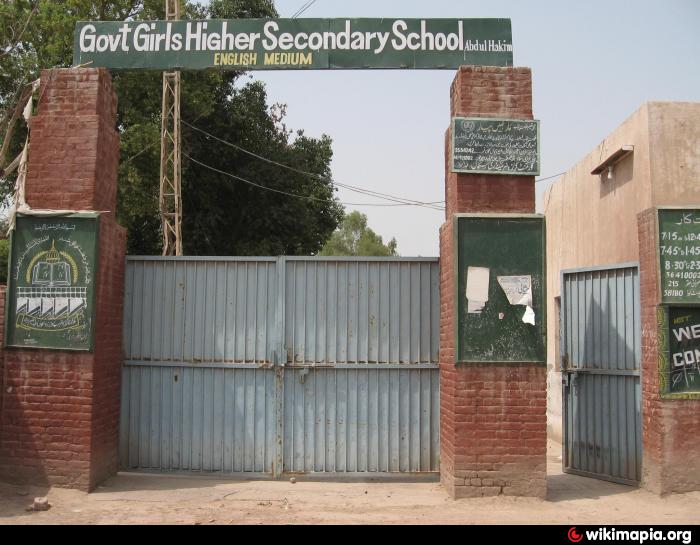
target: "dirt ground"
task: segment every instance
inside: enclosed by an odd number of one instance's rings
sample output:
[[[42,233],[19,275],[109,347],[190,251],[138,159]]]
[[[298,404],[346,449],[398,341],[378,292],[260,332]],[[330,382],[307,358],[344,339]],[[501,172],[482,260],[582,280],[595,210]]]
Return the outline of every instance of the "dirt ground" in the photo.
[[[106,482],[91,494],[56,488],[21,487],[0,483],[0,524],[327,524],[533,524],[546,523],[569,524],[696,524],[700,522],[700,492],[659,497],[641,489],[561,473],[560,445],[550,443],[548,462],[548,492],[546,501],[508,497],[450,500],[438,482],[363,482],[305,481],[302,475],[296,482],[264,480],[252,481],[225,479],[218,477],[122,473]],[[52,506],[47,512],[27,512],[26,508],[36,496],[47,495]]]

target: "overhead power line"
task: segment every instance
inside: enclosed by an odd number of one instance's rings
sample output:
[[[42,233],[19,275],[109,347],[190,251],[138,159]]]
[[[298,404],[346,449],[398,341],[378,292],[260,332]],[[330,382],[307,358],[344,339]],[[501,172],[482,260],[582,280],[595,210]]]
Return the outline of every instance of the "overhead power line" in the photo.
[[[292,18],[296,18],[300,16],[301,15],[313,5],[316,1],[317,0],[309,0],[298,9],[291,17]]]
[[[200,161],[183,152],[182,155],[186,157],[193,162],[203,167],[231,178],[261,189],[281,194],[300,199],[319,202],[336,203],[349,206],[364,206],[383,207],[406,206],[420,206],[407,203],[394,204],[382,203],[354,203],[337,201],[332,199],[323,199],[305,195],[301,195],[269,187],[252,181],[237,175],[224,171]],[[431,209],[440,210],[436,208]]]
[[[224,144],[265,162],[301,174],[342,187],[354,192],[406,205],[424,206],[430,208],[445,210],[438,205],[445,201],[435,201],[429,202],[419,201],[389,194],[378,192],[355,186],[338,182],[324,176],[287,165],[252,152],[238,145],[220,138],[210,133],[183,120],[182,123],[195,130]]]
[[[400,206],[418,206],[443,211],[445,207],[435,206],[446,201],[422,202],[373,191],[336,182],[326,177],[269,159],[218,137],[183,120],[181,122],[192,129],[251,156],[268,163],[327,182],[356,191],[360,193],[394,202],[397,204],[377,203],[354,203],[323,199],[291,193],[262,185],[233,174],[221,170],[197,160],[184,153],[187,158],[203,167],[259,188],[297,198],[326,202],[337,202],[344,205],[353,206],[391,207]],[[159,140],[154,140],[154,142],[127,159],[122,164],[128,163],[154,145]],[[535,181],[539,182],[560,176],[566,172],[561,172]]]
[[[565,174],[565,171],[547,177],[536,180],[536,184],[537,183],[548,180],[549,179],[557,177],[562,175]]]

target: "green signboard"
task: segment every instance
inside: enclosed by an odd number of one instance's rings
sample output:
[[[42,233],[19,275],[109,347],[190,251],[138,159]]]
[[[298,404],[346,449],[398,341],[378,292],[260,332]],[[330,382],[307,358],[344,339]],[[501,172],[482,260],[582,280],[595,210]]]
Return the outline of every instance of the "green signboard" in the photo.
[[[545,245],[544,217],[537,215],[485,215],[457,214],[454,219],[456,292],[455,296],[456,316],[456,363],[477,362],[533,362],[544,363],[546,354],[545,277],[544,251]]]
[[[27,216],[17,214],[16,226],[12,234],[6,310],[6,346],[79,350],[92,350],[94,314],[94,296],[97,268],[98,215],[94,214],[70,214],[58,216]]]
[[[74,64],[115,69],[194,70],[212,68],[235,70],[388,68],[435,69],[453,69],[463,65],[513,66],[511,24],[509,19],[362,19],[254,19],[98,22],[77,22],[74,35]]]
[[[661,299],[663,303],[676,303],[687,304],[700,303],[700,209],[668,209],[658,209],[658,244],[660,264],[660,279]]]
[[[459,118],[453,118],[452,131],[452,172],[523,175],[533,176],[540,174],[539,145],[539,120],[522,120],[495,118]]]
[[[660,333],[659,338],[661,386],[661,392],[664,397],[673,398],[686,398],[700,395],[700,307],[687,307],[671,306],[665,308],[660,306],[659,313]]]

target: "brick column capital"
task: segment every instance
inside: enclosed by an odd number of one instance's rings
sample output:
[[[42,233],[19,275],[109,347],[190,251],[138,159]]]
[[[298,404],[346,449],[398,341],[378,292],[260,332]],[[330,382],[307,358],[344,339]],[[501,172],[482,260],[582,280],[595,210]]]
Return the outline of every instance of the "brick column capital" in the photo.
[[[30,207],[37,209],[58,209],[116,211],[117,170],[119,155],[119,138],[116,129],[117,98],[112,88],[112,80],[108,69],[77,69],[54,69],[42,71],[37,113],[31,120],[31,135],[26,186],[26,200]]]
[[[457,71],[450,90],[450,105],[451,117],[487,117],[533,120],[531,72],[530,68],[463,66]],[[468,174],[451,172],[451,123],[445,138],[445,182],[446,218],[450,218],[452,214],[469,212],[520,213],[535,212],[535,188],[533,176]]]

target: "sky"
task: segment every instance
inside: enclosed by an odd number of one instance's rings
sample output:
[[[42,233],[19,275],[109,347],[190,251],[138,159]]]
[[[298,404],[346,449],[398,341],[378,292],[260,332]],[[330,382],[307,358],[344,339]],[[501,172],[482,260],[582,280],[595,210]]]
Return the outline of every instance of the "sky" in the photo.
[[[700,101],[700,0],[588,0],[584,1],[544,0],[421,1],[413,0],[317,0],[301,17],[478,18],[511,18],[513,35],[514,65],[532,68],[534,118],[541,121],[541,179],[568,170],[586,155],[646,100]],[[304,130],[307,136],[329,135],[333,140],[333,176],[336,181],[425,202],[444,200],[444,134],[450,123],[449,91],[455,70],[347,70],[293,71],[250,72],[252,78],[266,82],[269,101],[287,104],[287,127]],[[445,220],[444,212],[418,207],[347,206],[367,214],[370,227],[387,241],[395,236],[401,256],[438,256],[439,250],[438,228]],[[275,0],[280,17],[291,17],[307,0]],[[379,202],[342,188],[337,197],[344,202]],[[537,211],[542,213],[542,193],[555,179],[537,183]]]

